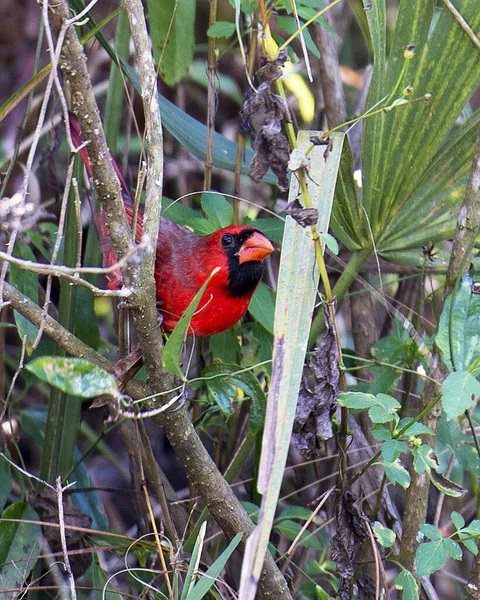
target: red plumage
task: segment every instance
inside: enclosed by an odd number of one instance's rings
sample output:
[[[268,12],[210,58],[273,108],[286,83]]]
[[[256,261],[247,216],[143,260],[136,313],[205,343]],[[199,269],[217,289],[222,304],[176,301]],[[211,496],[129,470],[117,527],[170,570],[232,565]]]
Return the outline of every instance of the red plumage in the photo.
[[[166,331],[172,330],[214,268],[218,267],[219,271],[211,278],[190,324],[189,335],[206,336],[224,331],[236,323],[245,313],[251,298],[261,278],[263,261],[274,249],[270,241],[258,230],[247,226],[229,226],[206,236],[199,236],[191,231],[162,217],[160,224],[154,273],[157,299],[163,319],[163,326]],[[123,199],[128,219],[131,224],[133,211],[131,194],[115,161],[112,156],[113,165],[121,183]],[[73,141],[78,147],[83,141],[78,121],[71,114],[70,125]],[[109,275],[109,289],[118,289],[123,285],[120,271]],[[104,255],[104,266],[110,266],[118,261],[111,245]],[[136,227],[136,241],[141,240],[143,213],[139,211]],[[82,148],[79,152],[90,175],[92,174],[86,150]],[[101,219],[102,235],[108,236],[102,214]]]

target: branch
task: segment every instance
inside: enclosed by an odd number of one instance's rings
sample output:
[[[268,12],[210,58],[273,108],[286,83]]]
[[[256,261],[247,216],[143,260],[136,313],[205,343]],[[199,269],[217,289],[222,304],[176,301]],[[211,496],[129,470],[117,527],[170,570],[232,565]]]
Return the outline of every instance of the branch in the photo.
[[[320,52],[319,63],[321,84],[325,105],[325,110],[329,129],[336,127],[346,121],[346,106],[343,88],[340,73],[340,67],[338,57],[338,52],[339,40],[338,35],[329,31],[319,23],[315,22],[312,30],[315,42]],[[328,9],[323,18],[335,29],[333,11]]]

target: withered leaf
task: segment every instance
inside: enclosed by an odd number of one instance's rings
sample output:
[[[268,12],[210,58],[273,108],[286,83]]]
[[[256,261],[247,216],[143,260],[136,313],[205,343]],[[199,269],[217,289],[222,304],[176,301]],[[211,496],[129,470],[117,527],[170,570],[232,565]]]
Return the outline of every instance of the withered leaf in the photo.
[[[72,504],[63,497],[63,515],[65,530],[66,541],[68,550],[79,550],[85,548],[84,541],[85,533],[72,528],[80,528],[84,529],[91,528],[92,520],[90,516],[85,514],[78,508]],[[55,491],[49,488],[43,488],[35,497],[32,504],[39,514],[42,520],[48,523],[59,524],[59,516],[57,498]],[[76,578],[80,576],[89,568],[91,561],[91,554],[78,552],[80,553],[73,553],[70,557],[70,565]],[[62,547],[59,527],[50,527],[44,526],[44,536],[53,552],[57,552],[61,551]]]
[[[268,57],[262,54],[260,57],[260,67],[257,72],[257,76],[261,77],[270,83],[281,77],[283,73],[283,68],[288,58],[288,52],[285,50],[281,50],[275,58]]]
[[[338,395],[338,383],[339,379],[338,354],[334,331],[330,318],[326,312],[325,316],[326,330],[318,347],[314,350],[303,371],[292,436],[292,443],[304,457],[310,458],[314,456],[320,448],[321,442],[332,437],[333,433],[331,417],[336,407],[336,399]]]
[[[296,198],[295,200],[287,205],[283,212],[286,214],[291,216],[298,224],[304,228],[308,226],[315,225],[318,221],[319,214],[317,209],[313,208],[304,208]]]
[[[287,138],[282,132],[283,123],[290,120],[287,105],[281,96],[272,92],[268,82],[263,82],[255,93],[250,92],[246,97],[240,113],[240,124],[242,131],[252,135],[252,144],[255,154],[250,167],[250,175],[254,181],[260,182],[270,167],[277,176],[279,188],[285,191],[288,187],[287,169],[290,153],[290,148]]]
[[[335,518],[336,528],[336,532],[331,541],[332,557],[336,564],[337,573],[341,576],[341,585],[339,591],[339,595],[342,600],[348,600],[352,597],[351,593],[352,589],[352,581],[355,571],[355,560],[362,548],[363,543],[368,536],[366,525],[366,517],[361,508],[361,499],[356,498],[354,494],[350,491],[345,491],[337,501]]]
[[[249,170],[250,177],[256,182],[260,182],[270,167],[277,177],[279,188],[283,191],[288,189],[289,184],[287,172],[287,167],[290,153],[290,149],[288,141],[285,135],[275,127],[265,125],[258,132],[253,143],[253,147],[255,154]]]

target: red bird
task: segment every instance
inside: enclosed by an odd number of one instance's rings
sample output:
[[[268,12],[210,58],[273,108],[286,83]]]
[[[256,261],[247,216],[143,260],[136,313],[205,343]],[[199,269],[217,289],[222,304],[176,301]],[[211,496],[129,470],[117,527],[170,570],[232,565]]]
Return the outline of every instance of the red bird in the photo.
[[[220,269],[209,282],[198,307],[190,323],[188,335],[207,336],[222,332],[236,323],[245,313],[251,298],[262,276],[263,261],[274,249],[270,241],[257,229],[246,226],[232,226],[221,229],[207,236],[199,236],[191,231],[162,217],[160,224],[154,273],[157,299],[163,319],[163,328],[167,331],[173,330],[195,295],[216,267]],[[133,201],[131,193],[112,156],[113,165],[121,183],[124,205],[130,224],[133,216]],[[71,114],[70,125],[73,142],[78,146],[83,143],[78,120]],[[120,289],[123,285],[120,271],[109,276],[109,289]],[[104,266],[110,266],[116,262],[115,252],[111,247],[104,256]],[[143,215],[140,210],[136,226],[136,242],[141,240]],[[92,175],[87,153],[84,147],[79,152],[90,176]],[[108,236],[106,229],[102,216],[102,234]]]

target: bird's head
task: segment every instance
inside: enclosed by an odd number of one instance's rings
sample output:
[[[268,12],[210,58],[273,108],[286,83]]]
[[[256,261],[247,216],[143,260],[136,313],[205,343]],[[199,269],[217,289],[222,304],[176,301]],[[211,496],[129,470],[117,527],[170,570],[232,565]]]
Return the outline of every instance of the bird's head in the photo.
[[[230,292],[233,296],[242,296],[253,292],[261,278],[263,270],[263,260],[274,251],[274,247],[265,235],[255,228],[246,226],[231,226],[220,230],[209,236],[209,246],[215,254],[222,257],[222,266],[226,266],[228,270],[228,278],[227,285]]]

